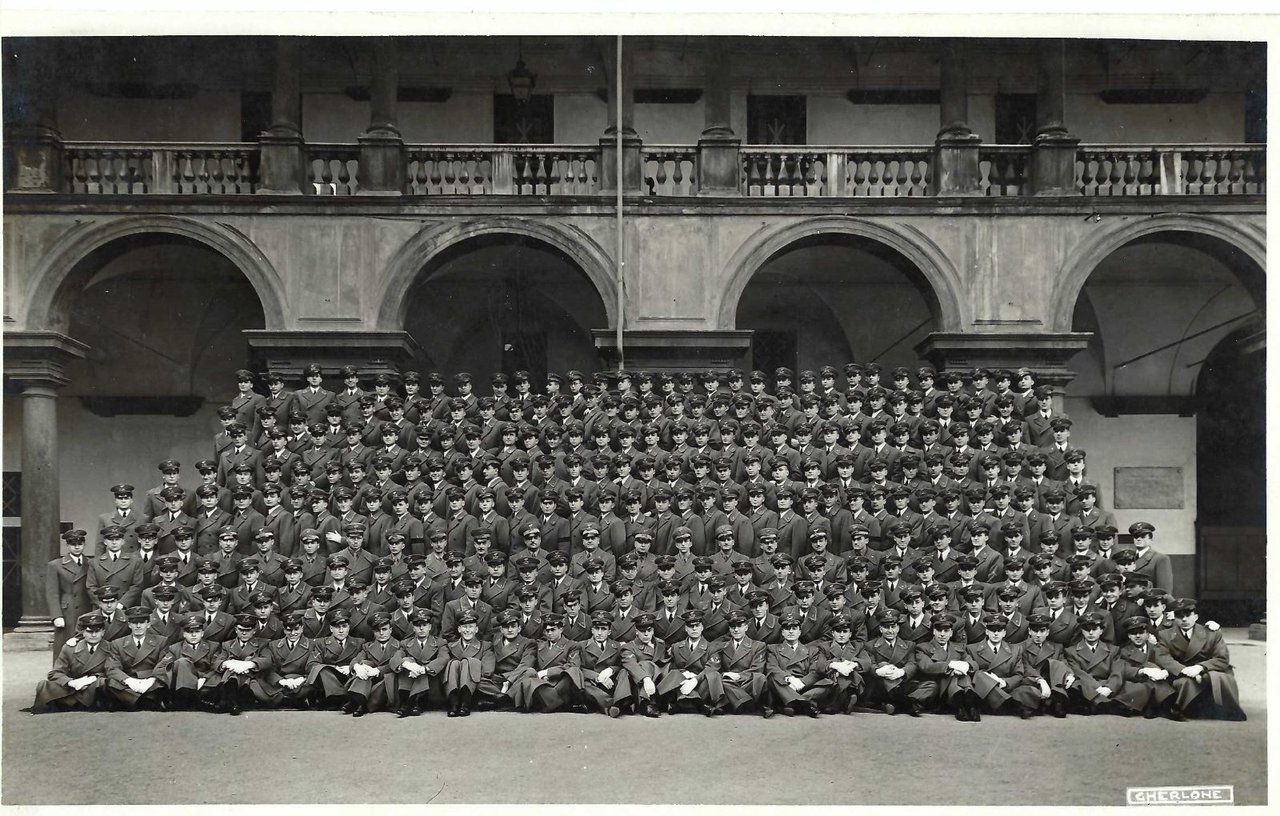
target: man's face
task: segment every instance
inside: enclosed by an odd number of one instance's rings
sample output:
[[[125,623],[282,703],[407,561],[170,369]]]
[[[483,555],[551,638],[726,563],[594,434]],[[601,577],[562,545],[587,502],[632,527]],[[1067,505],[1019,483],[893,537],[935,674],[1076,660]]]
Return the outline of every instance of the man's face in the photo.
[[[1004,628],[988,627],[986,630],[987,639],[993,644],[997,645],[1003,641],[1007,632]],[[1102,630],[1099,629],[1099,635]]]
[[[1049,630],[1047,626],[1037,626],[1029,629],[1028,634],[1029,640],[1034,644],[1038,646],[1044,644],[1048,638]]]
[[[145,636],[150,626],[149,621],[145,620],[140,621],[129,621],[129,628],[133,637],[137,638],[141,638]]]
[[[610,626],[606,624],[594,623],[591,630],[593,639],[601,645],[607,641],[610,630]]]
[[[474,640],[478,632],[478,624],[470,622],[459,625],[458,630],[459,634],[464,641],[469,641]]]
[[[544,633],[547,640],[552,643],[558,642],[562,634],[563,629],[560,625],[552,623],[544,624]]]
[[[936,643],[945,647],[950,643],[953,635],[953,629],[949,626],[945,627],[934,627],[932,631]]]
[[[1084,640],[1090,644],[1095,644],[1100,640],[1103,630],[1100,624],[1089,624],[1081,627],[1081,634]]]
[[[503,638],[507,640],[511,640],[518,636],[520,629],[520,625],[519,621],[515,621],[501,624],[500,629]]]
[[[469,600],[474,601],[478,600],[482,590],[482,584],[476,583],[468,583],[464,585],[464,593]]]
[[[202,629],[184,629],[182,635],[183,639],[186,644],[194,646],[200,644],[203,638],[204,633]]]

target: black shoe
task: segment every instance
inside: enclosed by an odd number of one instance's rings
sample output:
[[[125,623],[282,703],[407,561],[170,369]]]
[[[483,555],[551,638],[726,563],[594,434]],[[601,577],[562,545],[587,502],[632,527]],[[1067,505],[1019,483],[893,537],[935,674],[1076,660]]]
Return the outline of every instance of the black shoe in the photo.
[[[761,711],[763,719],[768,719],[773,717],[775,713],[774,709],[768,706],[763,706]]]
[[[416,703],[411,705],[410,710],[410,716],[416,717],[421,715],[423,712],[423,708],[420,704]]]
[[[359,705],[352,713],[353,718],[359,718],[364,716],[369,713],[367,707],[363,705]]]
[[[401,705],[397,711],[397,718],[407,718],[411,716],[410,708],[406,705]]]
[[[227,713],[231,716],[239,716],[242,712],[241,706],[238,700],[233,700],[229,703]]]
[[[1178,722],[1184,722],[1188,719],[1185,713],[1181,710],[1175,707],[1171,707],[1166,715],[1168,719]]]
[[[907,713],[910,717],[917,718],[921,717],[921,706],[917,703],[913,702],[908,705]]]
[[[644,716],[652,718],[657,718],[661,715],[657,706],[651,702],[647,702],[644,707]]]
[[[1155,719],[1159,717],[1159,710],[1154,706],[1148,706],[1143,713],[1144,719]]]
[[[610,706],[607,710],[607,715],[611,718],[617,718],[621,716],[621,709],[617,706]]]
[[[1059,719],[1067,717],[1064,704],[1061,699],[1055,698],[1051,700],[1049,708],[1052,716]]]
[[[458,714],[459,717],[468,717],[471,713],[471,709],[469,705],[464,705],[460,707]]]
[[[344,704],[341,710],[342,714],[347,715],[354,713],[358,706],[358,704],[353,701],[349,701]]]
[[[885,702],[882,707],[883,712],[887,715],[892,716],[897,713],[897,709],[894,704],[889,702]]]
[[[811,718],[819,718],[819,712],[816,707],[811,703],[807,703],[804,707],[804,712]]]
[[[977,705],[969,705],[968,707],[969,721],[977,723],[981,721],[981,713]]]
[[[795,713],[795,709],[791,706],[783,706],[781,709],[781,713],[785,716],[789,717],[793,717]]]
[[[965,704],[961,704],[957,706],[955,713],[955,719],[958,721],[966,722],[970,720],[968,708]]]
[[[1022,705],[1018,707],[1018,714],[1021,719],[1026,720],[1032,718],[1035,714],[1035,710],[1028,706]]]

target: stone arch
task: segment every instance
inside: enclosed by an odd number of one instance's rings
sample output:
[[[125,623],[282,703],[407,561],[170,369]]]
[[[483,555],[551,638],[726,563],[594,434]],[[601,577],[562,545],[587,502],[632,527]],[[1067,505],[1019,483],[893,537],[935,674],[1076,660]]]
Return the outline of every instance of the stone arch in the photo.
[[[884,224],[845,216],[825,216],[783,226],[763,232],[736,251],[727,263],[720,279],[725,281],[717,310],[717,328],[730,329],[735,327],[737,307],[745,289],[757,272],[773,257],[801,239],[828,234],[852,236],[871,240],[892,248],[913,264],[931,288],[926,297],[935,313],[936,331],[956,331],[968,324],[967,307],[961,295],[962,287],[959,274],[954,265],[937,244],[914,227]]]
[[[616,305],[617,289],[612,259],[596,241],[579,228],[508,217],[494,217],[462,223],[429,226],[412,236],[389,261],[381,278],[386,282],[377,315],[377,328],[385,330],[400,330],[405,323],[409,292],[427,265],[445,250],[460,243],[479,236],[504,234],[529,237],[545,243],[562,253],[586,275],[603,302],[608,326],[617,325]]]
[[[218,223],[169,215],[137,215],[80,225],[61,238],[60,244],[41,261],[34,274],[36,282],[27,306],[24,325],[29,328],[47,328],[66,331],[69,325],[71,306],[77,294],[95,272],[91,267],[81,263],[91,254],[120,239],[136,235],[174,235],[194,240],[221,254],[237,267],[253,287],[263,308],[265,329],[280,330],[286,328],[284,284],[272,263],[248,237],[233,227]]]
[[[1138,238],[1162,232],[1188,232],[1216,238],[1242,251],[1261,270],[1265,270],[1265,238],[1261,230],[1229,219],[1204,215],[1167,213],[1153,216],[1136,224],[1122,222],[1095,232],[1068,252],[1068,260],[1056,278],[1051,315],[1053,331],[1070,331],[1075,304],[1090,276],[1100,263],[1112,253]]]

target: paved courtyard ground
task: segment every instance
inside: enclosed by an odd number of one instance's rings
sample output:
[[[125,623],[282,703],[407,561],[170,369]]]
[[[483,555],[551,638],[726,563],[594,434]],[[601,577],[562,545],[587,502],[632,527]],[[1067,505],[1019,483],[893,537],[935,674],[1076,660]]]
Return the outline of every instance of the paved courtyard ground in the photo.
[[[383,713],[357,720],[332,712],[249,712],[238,718],[202,713],[66,713],[34,716],[24,712],[50,660],[46,653],[3,652],[3,741],[0,768],[0,801],[5,805],[352,803],[585,803],[805,805],[903,804],[990,805],[1124,805],[1126,786],[1233,785],[1236,804],[1266,804],[1265,644],[1245,640],[1243,630],[1230,630],[1229,641],[1249,721],[1242,723],[1071,717],[1066,720],[989,717],[976,724],[932,715],[917,719],[870,714],[809,719],[686,716],[611,720],[599,715],[482,713],[460,721],[436,712],[405,721]]]

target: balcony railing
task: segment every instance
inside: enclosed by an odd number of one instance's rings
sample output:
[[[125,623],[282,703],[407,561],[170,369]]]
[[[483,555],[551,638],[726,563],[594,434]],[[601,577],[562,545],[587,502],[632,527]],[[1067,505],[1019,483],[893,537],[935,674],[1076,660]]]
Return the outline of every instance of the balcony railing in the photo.
[[[64,181],[65,191],[73,194],[140,195],[166,194],[209,195],[251,194],[257,191],[258,171],[258,145],[253,143],[214,144],[206,143],[145,143],[127,144],[96,142],[65,142],[64,147],[65,172]]]
[[[1216,145],[1081,145],[1077,159],[1077,188],[1085,196],[1236,195],[1259,195],[1265,193],[1265,147],[1261,145],[1220,144]]]
[[[63,142],[62,192],[77,195],[245,195],[259,192],[259,146],[254,143],[144,143]],[[938,153],[933,146],[744,146],[739,149],[738,195],[746,197],[878,198],[927,197],[937,194],[934,177]],[[406,144],[403,194],[417,196],[595,196],[602,193],[600,146],[592,145]],[[1117,197],[1265,195],[1265,146],[1253,144],[1096,144],[1078,146],[1074,185],[1081,195]],[[640,148],[641,194],[656,197],[689,197],[698,195],[701,156],[697,145],[645,145]],[[354,196],[361,190],[359,144],[312,143],[305,146],[303,193],[318,196]],[[1035,148],[1025,145],[978,145],[977,150],[979,190],[988,197],[1020,197],[1032,193],[1031,166]]]
[[[896,197],[929,195],[935,151],[932,147],[751,147],[741,148],[740,193],[750,197]]]

